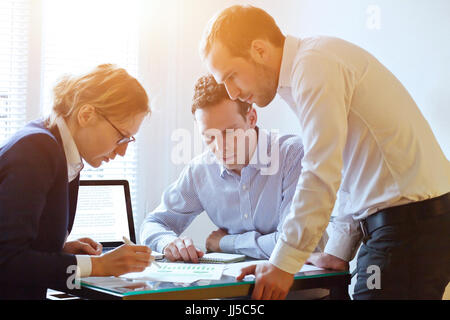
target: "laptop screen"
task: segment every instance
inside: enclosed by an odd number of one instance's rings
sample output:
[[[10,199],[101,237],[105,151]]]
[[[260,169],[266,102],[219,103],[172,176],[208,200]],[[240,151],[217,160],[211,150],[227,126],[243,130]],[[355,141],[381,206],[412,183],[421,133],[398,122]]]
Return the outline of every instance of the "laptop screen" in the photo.
[[[110,181],[91,180],[89,181],[80,181],[77,208],[73,227],[67,241],[72,241],[84,237],[88,237],[104,245],[121,245],[123,235],[134,242],[134,226],[132,226],[132,217],[131,208],[128,185],[127,181],[122,180]],[[131,220],[131,226],[128,224]]]

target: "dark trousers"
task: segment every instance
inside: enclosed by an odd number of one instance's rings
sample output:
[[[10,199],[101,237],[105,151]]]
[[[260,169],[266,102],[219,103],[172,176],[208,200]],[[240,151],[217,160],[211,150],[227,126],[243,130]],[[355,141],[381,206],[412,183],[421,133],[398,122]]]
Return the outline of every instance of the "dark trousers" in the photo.
[[[357,260],[357,282],[354,289],[353,299],[441,299],[446,287],[450,280],[450,211],[439,216],[411,221],[406,223],[387,225],[373,231],[360,249]]]

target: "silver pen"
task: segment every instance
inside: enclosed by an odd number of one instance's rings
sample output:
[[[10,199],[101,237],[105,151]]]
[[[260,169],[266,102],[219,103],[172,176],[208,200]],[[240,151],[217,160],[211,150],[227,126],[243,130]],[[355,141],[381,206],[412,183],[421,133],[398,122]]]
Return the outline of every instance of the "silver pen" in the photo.
[[[128,237],[123,236],[123,240],[125,244],[130,245],[135,245],[132,241],[127,238]],[[155,260],[151,263],[154,264],[157,268],[161,268],[161,267]]]

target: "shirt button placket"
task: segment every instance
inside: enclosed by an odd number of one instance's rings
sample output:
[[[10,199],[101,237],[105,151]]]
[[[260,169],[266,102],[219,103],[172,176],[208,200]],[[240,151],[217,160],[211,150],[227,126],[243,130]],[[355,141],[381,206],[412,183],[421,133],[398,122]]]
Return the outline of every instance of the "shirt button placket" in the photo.
[[[243,215],[244,225],[248,228],[252,228],[251,217],[251,208],[250,201],[249,188],[249,184],[245,176],[245,172],[243,169],[242,173],[241,182],[241,187],[240,191],[241,197],[240,196],[241,202],[241,212]]]

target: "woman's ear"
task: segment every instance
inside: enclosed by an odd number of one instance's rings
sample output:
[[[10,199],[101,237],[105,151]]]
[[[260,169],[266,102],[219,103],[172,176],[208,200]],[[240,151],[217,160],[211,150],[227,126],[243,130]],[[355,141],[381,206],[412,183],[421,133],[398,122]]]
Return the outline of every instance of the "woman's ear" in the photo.
[[[252,106],[247,115],[247,120],[249,125],[252,129],[256,127],[257,121],[257,113],[256,111]]]
[[[91,105],[87,104],[80,107],[77,114],[78,125],[81,127],[85,127],[91,125],[95,122],[96,118],[96,111],[94,107]]]

